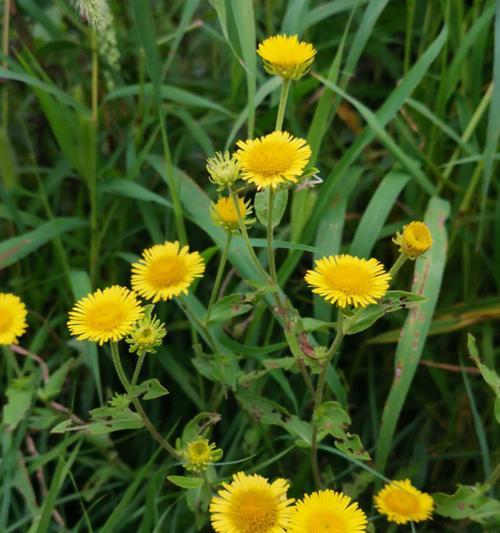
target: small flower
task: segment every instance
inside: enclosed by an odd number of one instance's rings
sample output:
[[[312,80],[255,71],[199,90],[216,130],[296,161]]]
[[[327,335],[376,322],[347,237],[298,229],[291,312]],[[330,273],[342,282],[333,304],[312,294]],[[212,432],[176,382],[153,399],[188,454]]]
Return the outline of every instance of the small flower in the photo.
[[[162,300],[164,301],[174,298],[182,293],[187,294],[189,287],[196,278],[202,276],[205,270],[205,266],[202,256],[197,252],[189,253],[189,246],[181,247],[179,242],[175,241],[153,246],[143,251],[141,259],[132,265],[132,287],[142,296],[155,302]]]
[[[68,327],[72,335],[76,336],[78,340],[87,340],[101,344],[108,341],[118,341],[124,338],[131,330],[135,322],[142,316],[144,311],[139,302],[135,293],[124,287],[115,285],[102,290],[98,289],[93,293],[79,300],[73,307],[69,314]]]
[[[132,353],[137,352],[137,356],[142,356],[148,353],[154,354],[156,352],[155,348],[161,345],[164,337],[166,336],[167,331],[164,325],[156,316],[152,315],[153,306],[149,305],[145,307],[144,316],[135,324],[126,341],[130,346],[129,351]]]
[[[386,515],[387,520],[400,524],[405,524],[409,522],[419,522],[431,519],[434,506],[432,496],[413,487],[409,479],[400,481],[393,481],[385,486],[374,498],[375,506],[379,513]]]
[[[214,529],[217,533],[284,533],[289,523],[290,510],[289,505],[294,501],[287,498],[286,494],[290,484],[285,479],[278,479],[271,483],[265,478],[259,475],[250,475],[240,472],[234,475],[231,483],[223,483],[223,490],[218,491],[218,495],[212,498],[210,506],[211,522]]]
[[[222,227],[225,231],[233,233],[239,229],[239,221],[238,213],[235,207],[233,199],[230,197],[224,197],[222,196],[218,198],[217,202],[211,204],[210,212],[212,220],[216,225]],[[252,210],[250,200],[245,202],[243,198],[239,197],[237,199],[239,211],[242,220],[245,225],[250,225],[254,221],[245,217],[250,214]]]
[[[347,255],[328,256],[316,261],[314,269],[306,272],[305,281],[312,287],[313,292],[320,295],[328,301],[341,307],[345,307],[351,304],[355,307],[364,307],[379,300],[387,291],[391,277],[385,270],[383,265],[374,258],[367,260]]]
[[[25,305],[18,296],[10,293],[0,293],[0,345],[8,345],[17,343],[19,337],[23,335],[27,328],[27,324],[26,320],[27,312]]]
[[[216,448],[215,443],[210,443],[208,439],[200,437],[188,442],[182,452],[182,456],[185,462],[184,467],[187,471],[201,472],[207,469],[209,465],[216,462],[221,459],[223,453],[221,449]]]
[[[307,142],[300,138],[294,138],[291,134],[281,131],[275,131],[270,134],[254,140],[240,141],[237,144],[239,148],[235,155],[241,166],[242,178],[255,184],[258,190],[269,187],[275,189],[279,186],[291,182],[295,184],[302,175],[311,155],[311,150]]]
[[[284,35],[271,36],[258,45],[257,53],[262,57],[265,69],[269,74],[279,76],[283,78],[296,80],[300,78],[308,72],[316,54],[316,50],[310,43],[299,41],[297,35],[290,36]]]
[[[414,221],[409,224],[404,226],[402,233],[398,232],[393,240],[393,242],[399,246],[400,252],[405,254],[408,258],[413,260],[427,251],[431,248],[433,242],[431,234],[426,224],[419,221]]]
[[[366,515],[350,497],[342,493],[331,490],[322,490],[311,494],[306,494],[303,499],[297,502],[292,509],[290,525],[287,531],[291,533],[357,533],[366,531],[367,519]]]
[[[209,178],[211,182],[217,185],[219,191],[234,184],[239,178],[239,165],[235,158],[227,151],[223,154],[219,151],[212,157],[207,160],[206,168],[210,176]]]

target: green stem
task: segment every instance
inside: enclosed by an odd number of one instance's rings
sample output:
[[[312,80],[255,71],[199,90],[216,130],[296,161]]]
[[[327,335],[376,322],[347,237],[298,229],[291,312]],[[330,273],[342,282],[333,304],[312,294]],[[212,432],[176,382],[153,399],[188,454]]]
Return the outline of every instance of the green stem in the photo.
[[[284,118],[289,91],[291,83],[291,80],[287,79],[283,79],[283,82],[281,87],[281,91],[279,104],[277,116],[275,130],[281,130],[283,125]]]
[[[179,297],[175,300],[183,312],[184,312],[188,319],[194,323],[204,335],[206,343],[215,351],[215,343],[213,338],[206,324],[199,319],[195,314],[190,311],[183,301],[181,297]],[[194,343],[196,336],[196,330],[192,328],[195,337],[193,341]]]
[[[93,154],[92,168],[88,177],[88,182],[90,201],[90,229],[91,233],[90,252],[90,263],[89,267],[91,282],[93,286],[96,280],[99,249],[98,213],[97,202],[97,148],[98,126],[98,82],[99,66],[97,44],[97,35],[95,30],[91,30],[92,77],[91,92],[91,119],[92,137],[91,141],[92,145],[91,149]]]
[[[138,356],[138,359],[136,365],[131,382],[131,389],[132,389],[136,386],[140,373],[146,354],[145,354]]]
[[[122,385],[127,393],[130,397],[135,408],[144,423],[144,427],[148,430],[152,437],[171,455],[176,459],[179,459],[179,456],[175,449],[163,438],[146,414],[138,398],[132,395],[131,394],[132,385],[127,378],[121,362],[117,342],[110,342],[113,363],[118,376]],[[137,372],[136,380],[138,376],[138,370]]]
[[[409,258],[403,253],[402,252],[394,263],[389,271],[389,273],[391,277],[391,279],[394,279],[402,266],[406,261]]]
[[[314,397],[313,415],[322,403],[323,399],[327,370],[335,354],[343,339],[342,318],[341,312],[339,310],[338,314],[336,335],[330,347],[325,356],[321,371],[318,380]],[[311,446],[311,461],[313,474],[317,488],[322,488],[322,481],[319,468],[317,448],[317,427],[313,424],[313,428]]]
[[[10,345],[6,345],[2,347],[6,358],[11,368],[14,372],[16,376],[16,377],[20,377],[22,374],[22,370],[17,361],[16,355],[15,354],[11,348]]]
[[[4,5],[2,35],[2,52],[4,59],[3,66],[6,70],[7,67],[7,59],[9,51],[9,38],[10,16],[10,8],[11,4],[10,0],[5,0]],[[8,90],[9,84],[5,82],[2,91],[2,125],[5,132],[7,132],[8,122]]]
[[[278,283],[274,251],[273,246],[273,230],[274,232],[273,221],[274,195],[274,190],[270,187],[268,190],[268,215],[266,231],[267,251],[269,271],[271,279],[274,285],[278,288]],[[279,292],[275,292],[278,309],[281,305],[279,296]]]
[[[217,299],[219,292],[223,274],[226,266],[228,255],[229,250],[232,238],[232,233],[228,231],[227,234],[225,243],[219,263],[215,281],[209,303],[207,311],[205,323],[208,324],[213,305]]]
[[[256,255],[250,241],[246,227],[243,220],[236,193],[230,188],[229,189],[230,195],[232,199],[234,206],[238,216],[238,222],[240,231],[251,258],[257,270],[261,273],[265,280],[272,283],[272,281],[265,269],[263,267]]]

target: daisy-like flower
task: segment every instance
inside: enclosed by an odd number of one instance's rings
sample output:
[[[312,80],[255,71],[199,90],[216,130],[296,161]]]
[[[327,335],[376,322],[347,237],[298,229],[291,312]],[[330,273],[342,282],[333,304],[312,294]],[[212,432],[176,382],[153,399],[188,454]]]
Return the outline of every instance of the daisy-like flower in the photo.
[[[400,524],[405,524],[411,521],[418,522],[429,520],[432,515],[434,504],[432,496],[413,487],[409,479],[399,481],[393,481],[385,486],[374,498],[375,506],[379,513],[386,515],[387,520]]]
[[[237,231],[239,227],[238,214],[233,201],[232,197],[224,197],[222,196],[218,198],[217,202],[211,204],[210,212],[213,222],[217,225],[221,227],[226,231],[233,232]],[[240,215],[245,225],[250,225],[252,221],[245,218],[252,212],[250,200],[245,201],[243,198],[239,197],[237,199]]]
[[[163,340],[167,333],[165,326],[156,316],[152,314],[153,305],[147,305],[144,310],[144,314],[142,318],[137,321],[125,340],[130,345],[129,350],[132,353],[136,352],[139,357],[149,353],[152,354],[156,353],[156,348],[162,344]]]
[[[432,245],[432,237],[428,227],[424,222],[414,221],[409,224],[404,226],[402,233],[398,232],[393,240],[393,242],[399,246],[400,252],[405,254],[408,258],[413,260],[427,251]]]
[[[27,327],[26,319],[27,313],[26,307],[19,297],[10,293],[0,293],[0,345],[8,345],[17,343],[19,337],[23,335]]]
[[[297,80],[308,72],[316,53],[316,49],[310,43],[299,41],[297,35],[290,36],[284,35],[279,35],[266,38],[258,47],[257,52],[263,60],[265,69],[269,74],[279,76],[283,78]]]
[[[367,518],[356,502],[352,501],[350,497],[340,492],[327,489],[305,495],[303,499],[297,502],[292,509],[288,533],[356,533],[366,531]]]
[[[234,156],[240,164],[243,179],[254,183],[258,190],[269,187],[275,189],[282,184],[291,182],[295,184],[302,175],[311,155],[311,150],[308,144],[304,139],[296,138],[284,131],[274,131],[272,133],[254,140],[238,141],[237,145],[239,149]]]
[[[324,257],[315,262],[315,269],[307,271],[305,278],[306,282],[311,286],[313,292],[320,295],[326,300],[341,307],[352,305],[356,307],[364,307],[379,300],[387,291],[391,277],[385,270],[383,265],[376,259],[364,259],[344,254],[334,256]]]
[[[201,472],[207,469],[209,465],[218,461],[222,458],[223,453],[222,450],[216,447],[215,443],[210,443],[208,439],[201,437],[199,437],[189,442],[188,442],[182,452],[182,456],[185,462],[184,467],[187,470],[197,472]]]
[[[240,472],[234,475],[231,483],[223,483],[223,490],[219,491],[218,496],[213,497],[210,506],[211,522],[214,529],[217,533],[284,533],[289,523],[290,510],[289,505],[294,501],[287,498],[286,494],[290,484],[285,480],[280,478],[270,483],[263,477],[259,475],[250,475]]]
[[[102,290],[98,289],[93,293],[79,300],[69,313],[68,327],[72,335],[76,336],[78,340],[86,340],[102,344],[108,341],[116,342],[124,338],[133,328],[136,321],[142,317],[144,311],[134,292],[122,286],[115,285]]]
[[[182,293],[187,294],[189,287],[196,278],[202,276],[205,270],[205,266],[202,256],[197,252],[190,253],[188,245],[181,247],[180,242],[176,241],[153,246],[143,251],[141,259],[132,265],[132,287],[142,296],[156,303],[161,300],[165,301],[174,298]]]

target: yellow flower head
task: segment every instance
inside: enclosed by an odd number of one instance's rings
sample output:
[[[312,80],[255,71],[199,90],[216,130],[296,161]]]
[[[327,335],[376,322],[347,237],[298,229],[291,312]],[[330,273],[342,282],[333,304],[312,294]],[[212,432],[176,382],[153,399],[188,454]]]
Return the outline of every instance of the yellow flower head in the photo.
[[[290,524],[288,531],[290,533],[357,533],[366,531],[367,519],[365,514],[351,498],[342,493],[329,490],[323,490],[304,496],[303,500],[298,501],[292,509]]]
[[[239,165],[235,158],[227,151],[223,153],[217,152],[213,157],[208,158],[206,167],[210,181],[218,186],[218,190],[221,190],[234,184],[239,178]]]
[[[238,218],[238,214],[233,201],[232,197],[221,197],[218,198],[217,202],[211,204],[211,217],[214,223],[229,232],[233,232],[237,231],[239,227]],[[253,222],[245,217],[253,211],[249,200],[245,202],[243,198],[238,197],[237,201],[240,215],[245,225],[249,225]]]
[[[402,233],[398,232],[393,240],[393,242],[399,246],[400,252],[404,253],[408,258],[413,260],[427,251],[432,245],[433,240],[430,231],[425,223],[418,221],[414,221],[409,224],[404,226]]]
[[[8,345],[17,343],[19,337],[23,335],[27,327],[26,319],[27,313],[26,307],[19,297],[10,293],[0,293],[0,345]]]
[[[201,472],[207,469],[209,465],[218,461],[222,458],[223,450],[216,448],[215,444],[202,437],[199,437],[189,442],[182,451],[182,455],[185,462],[184,467],[187,470],[197,472]]]
[[[289,505],[294,501],[287,498],[286,494],[290,484],[285,480],[280,478],[270,483],[263,477],[259,475],[250,475],[240,472],[234,475],[231,483],[223,483],[223,490],[219,491],[218,496],[213,497],[210,506],[211,522],[214,529],[217,533],[284,533],[289,523],[290,510]]]
[[[328,256],[316,261],[314,269],[306,272],[305,281],[312,287],[313,292],[320,295],[331,303],[343,307],[350,305],[357,307],[365,307],[383,297],[389,286],[390,274],[386,273],[383,265],[375,259],[363,259],[347,255]]]
[[[289,182],[296,183],[302,175],[311,155],[311,150],[308,144],[304,139],[296,138],[284,131],[275,131],[270,134],[254,140],[240,141],[237,144],[239,148],[235,155],[240,164],[243,179],[254,183],[258,190],[269,187],[274,189],[283,184]]]
[[[434,506],[432,496],[413,487],[409,479],[400,481],[393,481],[385,486],[374,498],[375,506],[379,513],[386,515],[387,519],[398,524],[405,524],[411,521],[416,522],[430,520]]]
[[[98,289],[93,293],[79,300],[73,307],[69,314],[68,327],[72,335],[76,336],[78,340],[86,340],[102,344],[108,341],[118,341],[124,338],[132,329],[136,321],[142,316],[144,311],[139,302],[135,293],[124,287],[115,285],[102,290]]]
[[[169,300],[183,293],[187,294],[189,287],[195,278],[202,276],[205,270],[205,266],[202,256],[197,252],[189,253],[189,246],[181,247],[179,242],[175,241],[153,246],[143,251],[141,259],[132,265],[132,286],[140,295],[155,302]]]
[[[258,45],[257,53],[262,57],[265,69],[269,74],[279,76],[283,78],[297,80],[308,72],[316,54],[316,50],[310,43],[299,41],[297,35],[290,36],[284,35],[271,36]]]

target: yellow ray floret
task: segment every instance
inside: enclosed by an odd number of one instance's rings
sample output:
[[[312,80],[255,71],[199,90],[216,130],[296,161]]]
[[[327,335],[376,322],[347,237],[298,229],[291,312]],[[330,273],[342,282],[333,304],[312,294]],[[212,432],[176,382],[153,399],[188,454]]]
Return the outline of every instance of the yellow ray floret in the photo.
[[[17,343],[19,337],[23,335],[27,327],[26,319],[27,313],[26,307],[19,297],[10,293],[0,293],[0,345],[8,345]]]
[[[386,515],[387,520],[400,524],[405,524],[409,522],[419,522],[431,519],[434,503],[431,495],[420,491],[413,486],[408,478],[401,481],[393,481],[385,486],[374,498],[375,506],[379,513]]]
[[[136,294],[125,287],[115,285],[102,290],[98,289],[93,293],[79,300],[69,314],[68,327],[72,335],[76,336],[78,340],[86,340],[102,344],[108,341],[116,342],[124,338],[132,329],[136,321],[142,316],[144,311],[139,302]]]
[[[288,482],[283,479],[278,479],[271,483],[261,476],[257,475],[250,475],[240,472],[234,475],[231,483],[223,483],[223,488],[212,500],[210,506],[211,522],[214,529],[217,533],[285,533],[289,520],[290,510],[289,505],[294,501],[287,498]]]
[[[433,240],[428,227],[424,222],[414,221],[409,224],[404,226],[402,233],[397,233],[393,241],[395,243],[399,246],[400,252],[404,253],[409,259],[415,259],[431,248]]]
[[[283,184],[289,182],[295,183],[302,176],[304,169],[308,163],[311,155],[311,150],[308,144],[304,139],[296,138],[284,131],[275,131],[270,134],[253,140],[239,141],[237,145],[239,149],[234,155],[240,164],[242,178],[255,184],[259,190],[270,187],[274,189]]]
[[[211,204],[210,214],[214,223],[229,232],[235,232],[239,227],[239,222],[238,213],[233,198],[222,196],[218,198],[217,202]],[[248,226],[252,221],[245,219],[252,211],[250,200],[246,201],[241,197],[237,197],[237,202],[239,213],[244,224]]]
[[[298,501],[292,509],[288,533],[357,533],[366,531],[367,519],[365,514],[351,498],[342,493],[329,490],[323,490],[304,496],[303,500]]]
[[[385,270],[383,265],[375,259],[363,259],[347,255],[328,256],[316,261],[314,269],[306,272],[305,281],[312,287],[313,292],[320,295],[328,301],[341,307],[352,305],[356,307],[363,307],[375,302],[385,295],[388,288],[391,277]]]
[[[202,276],[205,270],[205,266],[202,256],[197,252],[189,253],[189,246],[182,246],[176,241],[153,246],[143,251],[141,259],[132,265],[132,288],[142,296],[154,302],[169,300],[183,293],[187,294],[189,287],[196,278]]]
[[[290,36],[284,35],[271,36],[258,45],[257,53],[262,57],[266,71],[273,75],[277,75],[289,79],[298,79],[308,71],[314,59],[316,52],[315,48],[310,43],[299,41],[297,35]]]

